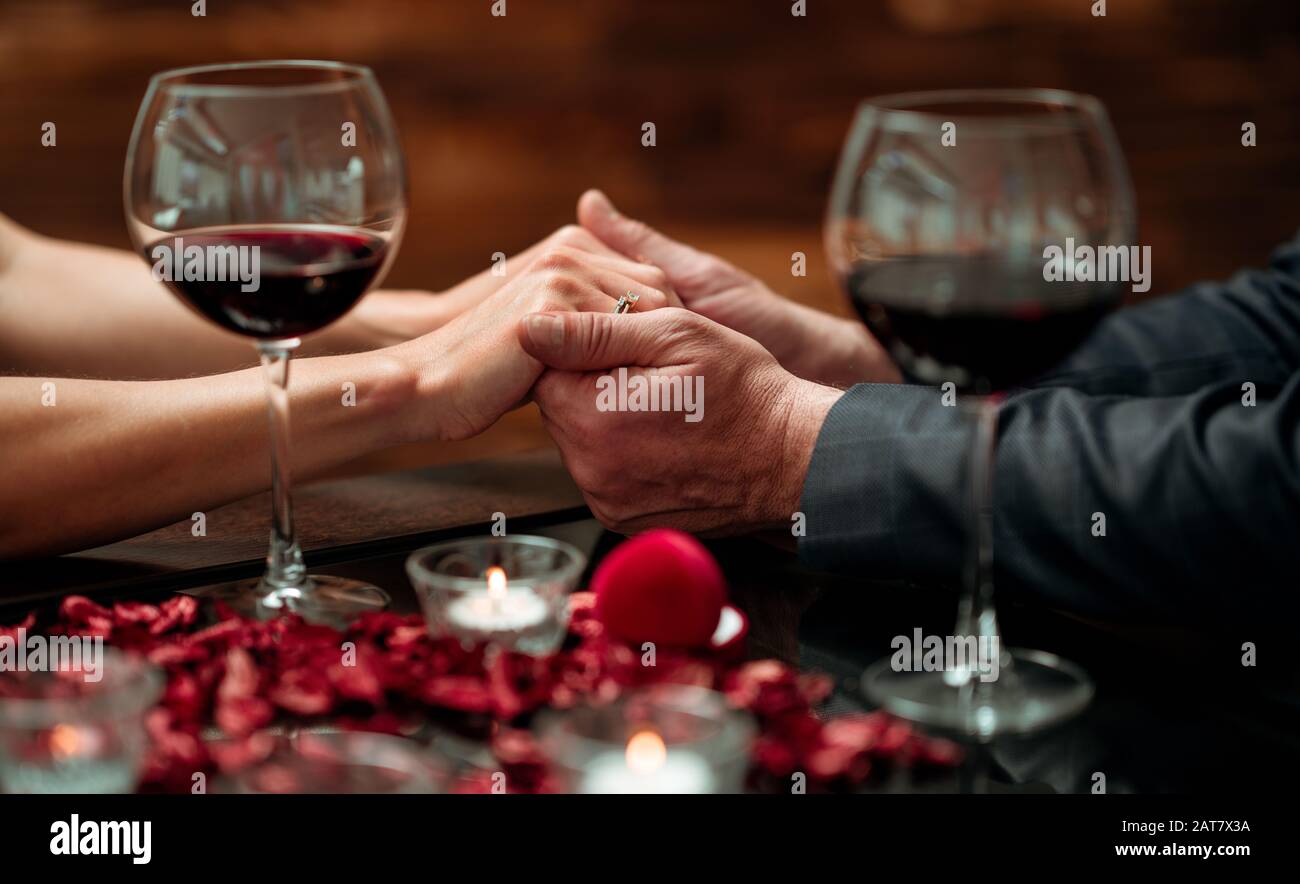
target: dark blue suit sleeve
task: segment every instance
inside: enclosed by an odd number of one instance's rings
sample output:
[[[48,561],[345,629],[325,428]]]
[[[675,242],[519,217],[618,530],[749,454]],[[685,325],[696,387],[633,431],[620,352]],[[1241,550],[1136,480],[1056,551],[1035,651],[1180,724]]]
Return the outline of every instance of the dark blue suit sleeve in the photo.
[[[1061,385],[1088,392],[1149,396],[1181,395],[1237,377],[1251,377],[1254,383],[1284,383],[1300,366],[1300,241],[1299,237],[1275,250],[1267,268],[1242,271],[1225,283],[1201,283],[1178,295],[1161,298],[1113,314],[1100,323],[1092,336],[1057,369],[1040,379],[1036,385]]]
[[[1269,269],[1240,274],[1221,287],[1206,286],[1115,314],[1058,372],[1006,398],[1001,408],[995,479],[995,560],[1000,593],[1021,594],[1084,614],[1133,618],[1275,617],[1300,605],[1300,254],[1284,246]],[[859,385],[842,396],[823,425],[804,486],[802,506],[808,523],[800,554],[813,567],[954,583],[960,575],[967,528],[966,468],[970,426],[960,409],[944,406],[936,388],[904,385]],[[1254,384],[1254,406],[1242,389]]]

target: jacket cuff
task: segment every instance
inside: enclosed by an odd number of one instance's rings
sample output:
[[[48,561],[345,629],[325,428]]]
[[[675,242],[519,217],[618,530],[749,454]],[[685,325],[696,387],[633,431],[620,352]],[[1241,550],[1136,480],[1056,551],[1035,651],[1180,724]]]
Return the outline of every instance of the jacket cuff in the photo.
[[[799,541],[800,558],[809,566],[824,571],[850,571],[874,578],[906,576],[919,579],[956,579],[961,573],[968,502],[966,472],[970,424],[959,407],[944,405],[939,387],[901,384],[863,384],[852,387],[830,410],[819,434],[801,495],[801,510],[805,514],[806,536]]]

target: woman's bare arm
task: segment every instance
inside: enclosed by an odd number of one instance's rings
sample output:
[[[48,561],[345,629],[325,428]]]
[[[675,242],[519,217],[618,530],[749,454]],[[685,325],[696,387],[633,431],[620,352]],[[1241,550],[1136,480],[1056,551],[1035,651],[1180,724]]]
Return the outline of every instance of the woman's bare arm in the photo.
[[[153,280],[148,263],[127,251],[43,237],[0,215],[0,374],[137,379],[185,378],[253,366],[258,358],[248,340],[223,331],[191,311],[161,283]],[[484,300],[522,272],[544,250],[564,245],[611,257],[614,253],[581,228],[573,226],[560,230],[506,261],[500,276],[488,269],[439,294],[422,291],[378,291],[368,294],[348,315],[305,340],[299,354],[305,356],[363,352],[395,344],[433,331]]]
[[[51,377],[0,377],[0,559],[44,555],[80,549],[154,528],[262,490],[270,483],[267,407],[260,367],[210,376],[148,381],[92,380]],[[293,472],[305,478],[373,450],[422,439],[465,439],[482,431],[526,397],[542,369],[519,345],[514,326],[523,314],[545,310],[611,310],[618,296],[633,288],[641,294],[639,310],[666,305],[671,295],[655,289],[652,269],[633,261],[558,246],[515,268],[502,286],[492,282],[478,291],[479,303],[427,335],[371,352],[293,360],[290,372]],[[107,325],[104,352],[124,345]]]
[[[262,370],[256,368],[208,377],[144,382],[0,377],[0,408],[7,417],[0,425],[0,450],[8,467],[0,473],[0,558],[46,554],[86,547],[162,525],[261,490],[269,485],[269,432]],[[298,360],[290,368],[294,472],[307,477],[364,453],[401,441],[400,410],[410,402],[416,384],[410,366],[384,352]],[[343,384],[356,384],[355,406],[344,406]]]

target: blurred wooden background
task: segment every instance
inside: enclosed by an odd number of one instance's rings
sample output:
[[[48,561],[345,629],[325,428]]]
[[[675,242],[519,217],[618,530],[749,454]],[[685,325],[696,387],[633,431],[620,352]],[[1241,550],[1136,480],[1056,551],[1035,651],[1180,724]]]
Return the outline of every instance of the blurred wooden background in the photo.
[[[1110,0],[1105,18],[1091,16],[1092,0],[807,0],[807,17],[792,17],[790,0],[508,0],[505,18],[491,16],[492,0],[208,0],[206,17],[193,17],[189,0],[0,0],[0,211],[46,234],[126,247],[120,185],[127,138],[148,77],[157,70],[187,64],[275,57],[336,58],[373,66],[395,112],[410,164],[412,219],[389,285],[441,288],[486,266],[492,253],[519,249],[572,217],[574,199],[585,186],[600,185],[625,209],[754,270],[790,296],[839,311],[841,303],[822,265],[820,222],[833,163],[856,100],[874,93],[949,87],[1036,86],[1091,92],[1108,104],[1133,173],[1140,215],[1140,243],[1152,245],[1156,293],[1264,260],[1271,246],[1300,228],[1300,4],[1295,0]],[[511,418],[486,448],[532,445],[544,439],[532,418]],[[808,277],[791,279],[788,261],[796,249],[809,256]],[[58,122],[58,147],[40,147],[40,126],[49,119]],[[1247,119],[1258,126],[1259,147],[1242,148],[1239,128]],[[658,146],[640,146],[641,123],[656,122]],[[482,442],[450,453],[487,450]]]

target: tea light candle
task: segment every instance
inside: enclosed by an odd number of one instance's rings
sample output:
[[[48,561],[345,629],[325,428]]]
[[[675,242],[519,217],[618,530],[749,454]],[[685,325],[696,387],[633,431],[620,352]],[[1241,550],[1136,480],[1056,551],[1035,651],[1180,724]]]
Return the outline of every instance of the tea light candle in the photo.
[[[148,740],[143,720],[163,689],[163,673],[143,659],[114,649],[103,649],[100,679],[79,681],[80,671],[63,667],[23,673],[0,699],[0,792],[23,793],[127,793],[134,789]]]
[[[406,568],[432,636],[450,635],[466,643],[482,642],[527,655],[551,654],[563,643],[569,616],[567,600],[585,566],[585,556],[573,546],[551,538],[519,535],[507,537],[490,536],[448,541],[418,550],[407,559]]]
[[[624,753],[610,752],[593,758],[586,768],[582,789],[586,794],[707,794],[714,792],[714,782],[709,766],[695,754],[683,751],[667,752],[663,739],[653,729],[633,734]]]
[[[43,794],[82,793],[90,794],[131,792],[137,771],[132,760],[113,750],[103,732],[94,727],[60,723],[49,730],[36,736],[29,750],[7,768],[4,778],[7,788],[14,792]]]
[[[486,571],[487,587],[485,593],[467,593],[448,604],[446,616],[454,632],[475,637],[505,636],[526,631],[544,624],[550,615],[549,606],[529,586],[508,588],[507,576],[502,568],[493,566]]]

